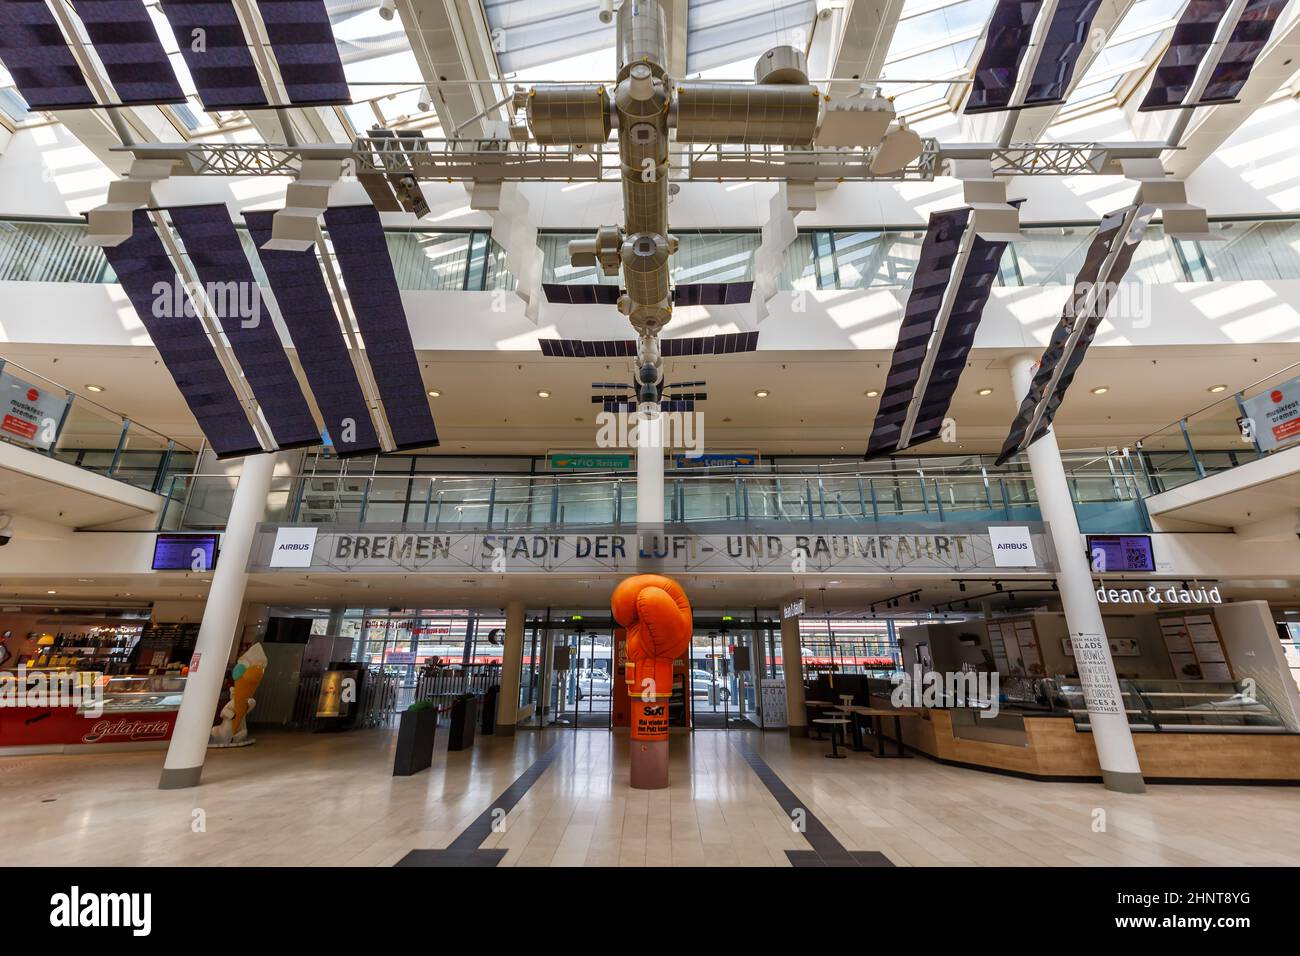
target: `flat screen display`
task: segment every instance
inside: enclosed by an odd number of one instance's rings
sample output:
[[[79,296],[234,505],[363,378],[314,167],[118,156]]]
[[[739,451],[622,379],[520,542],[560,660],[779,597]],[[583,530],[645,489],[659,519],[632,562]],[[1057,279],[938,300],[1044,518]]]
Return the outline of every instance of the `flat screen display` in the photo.
[[[216,566],[219,550],[219,536],[215,534],[157,534],[152,569],[162,571],[211,571]]]
[[[1131,571],[1155,572],[1155,567],[1151,537],[1147,535],[1087,535],[1087,546],[1094,571],[1114,572]]]

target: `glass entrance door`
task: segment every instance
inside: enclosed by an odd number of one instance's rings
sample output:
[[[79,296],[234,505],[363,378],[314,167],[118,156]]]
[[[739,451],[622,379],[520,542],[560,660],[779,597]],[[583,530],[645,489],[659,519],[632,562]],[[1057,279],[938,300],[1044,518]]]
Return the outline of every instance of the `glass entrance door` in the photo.
[[[553,668],[551,694],[556,722],[567,726],[608,729],[611,724],[612,696],[614,689],[612,634],[579,629],[571,633],[556,635],[556,646],[567,649],[567,669]],[[560,654],[561,662],[566,655]]]

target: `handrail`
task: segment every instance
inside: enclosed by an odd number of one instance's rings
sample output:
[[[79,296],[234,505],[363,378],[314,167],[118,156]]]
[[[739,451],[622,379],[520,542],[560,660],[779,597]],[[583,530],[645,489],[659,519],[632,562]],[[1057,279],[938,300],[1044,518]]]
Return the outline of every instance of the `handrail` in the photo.
[[[1240,400],[1251,390],[1273,380],[1286,373],[1296,370],[1300,370],[1300,362],[1296,362],[1245,386],[1232,393],[1216,400],[1136,440],[1135,445],[1140,446],[1149,439],[1179,427],[1180,423],[1185,423],[1211,409],[1228,402],[1236,402]]]

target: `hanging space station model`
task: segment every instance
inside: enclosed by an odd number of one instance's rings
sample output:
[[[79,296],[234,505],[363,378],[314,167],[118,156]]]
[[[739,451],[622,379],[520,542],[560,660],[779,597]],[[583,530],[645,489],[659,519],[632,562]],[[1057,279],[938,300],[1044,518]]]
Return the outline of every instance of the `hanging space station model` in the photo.
[[[624,223],[601,227],[593,237],[569,242],[572,266],[599,269],[608,278],[622,275],[624,286],[545,285],[548,300],[576,304],[612,304],[628,318],[638,338],[634,341],[590,342],[554,340],[542,344],[548,355],[635,358],[638,398],[642,405],[659,404],[663,387],[661,333],[672,319],[674,305],[718,305],[750,302],[753,282],[671,285],[670,264],[679,242],[669,233],[670,137],[678,143],[813,150],[826,117],[833,114],[838,122],[825,124],[825,136],[849,138],[843,145],[858,145],[863,125],[873,127],[860,145],[880,146],[894,116],[892,104],[882,97],[870,98],[871,111],[862,108],[828,113],[821,90],[809,81],[803,52],[781,45],[758,58],[754,84],[677,80],[667,74],[668,48],[664,13],[657,0],[628,0],[617,10],[617,80],[612,92],[603,84],[566,84],[518,91],[513,106],[526,112],[529,135],[541,146],[583,146],[607,141],[612,131],[617,137],[623,196]],[[712,354],[755,349],[756,332],[697,339],[671,340],[676,354]],[[887,161],[899,170],[922,155],[923,141],[912,131],[899,128],[892,134],[890,155],[875,154],[881,169]],[[841,124],[841,113],[855,117],[858,123]]]

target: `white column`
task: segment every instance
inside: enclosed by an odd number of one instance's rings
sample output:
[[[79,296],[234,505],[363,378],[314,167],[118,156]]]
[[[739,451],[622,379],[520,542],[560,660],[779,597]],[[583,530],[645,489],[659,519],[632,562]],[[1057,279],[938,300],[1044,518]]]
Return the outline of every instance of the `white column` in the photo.
[[[664,499],[664,454],[662,428],[662,416],[658,406],[654,404],[642,404],[639,409],[639,419],[637,425],[637,492],[636,517],[638,526],[658,526],[663,524],[665,516]]]
[[[798,617],[781,619],[782,664],[786,693],[788,733],[793,737],[806,737],[808,732],[803,681],[802,652]],[[783,613],[779,607],[776,612]]]
[[[1054,430],[1050,429],[1026,451],[1043,521],[1049,526],[1058,564],[1057,580],[1067,623],[1075,648],[1093,738],[1106,788],[1131,793],[1143,792],[1145,788],[1099,607],[1092,584],[1091,566],[1082,543],[1076,515]],[[1011,376],[1017,401],[1022,401],[1030,388],[1037,363],[1035,357],[1024,355],[1012,359]],[[1087,654],[1092,661],[1089,674],[1080,642],[1087,642]]]
[[[497,702],[497,712],[495,734],[502,736],[512,736],[515,732],[518,714],[525,626],[525,605],[519,601],[513,601],[507,605],[500,687]]]
[[[236,636],[248,577],[246,570],[256,525],[265,515],[276,456],[272,453],[245,457],[221,545],[221,555],[213,574],[195,649],[198,666],[190,671],[159,784],[160,789],[179,789],[198,785],[230,652]]]

